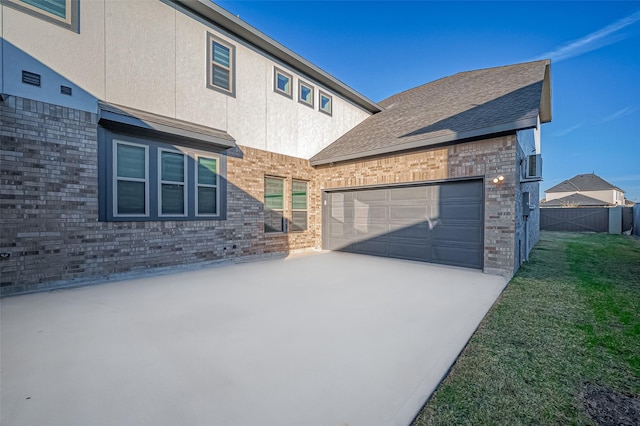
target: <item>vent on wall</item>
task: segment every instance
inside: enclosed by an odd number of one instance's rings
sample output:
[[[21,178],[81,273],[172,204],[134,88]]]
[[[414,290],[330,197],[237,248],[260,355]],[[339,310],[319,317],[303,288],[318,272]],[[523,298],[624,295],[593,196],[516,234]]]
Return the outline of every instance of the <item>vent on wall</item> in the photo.
[[[33,73],[26,71],[22,70],[22,83],[28,84],[40,87],[41,85],[41,76],[38,74]]]
[[[73,88],[62,85],[61,84],[60,89],[61,94],[67,95],[71,96],[72,94],[72,89]]]

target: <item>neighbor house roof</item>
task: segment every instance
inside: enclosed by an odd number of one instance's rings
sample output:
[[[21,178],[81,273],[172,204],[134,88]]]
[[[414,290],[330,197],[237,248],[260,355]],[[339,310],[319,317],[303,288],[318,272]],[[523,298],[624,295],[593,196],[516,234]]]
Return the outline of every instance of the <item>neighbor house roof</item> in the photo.
[[[545,193],[588,191],[608,190],[613,189],[624,192],[623,190],[611,184],[593,173],[591,174],[583,174],[577,175],[570,179],[562,182],[546,190]]]
[[[589,197],[582,194],[575,193],[561,198],[555,199],[541,203],[541,207],[594,207],[609,206],[614,204],[608,203],[604,201]]]
[[[550,88],[550,60],[542,60],[494,68],[459,73],[406,91],[390,97],[379,103],[385,110],[368,118],[313,157],[310,164],[317,165],[464,140],[523,129],[537,127],[539,116],[542,123],[551,121]]]
[[[374,102],[345,84],[325,71],[319,68],[300,56],[276,41],[209,0],[173,0],[192,10],[226,30],[255,46],[256,46],[278,59],[288,64],[322,84],[329,89],[369,112],[374,113],[381,111],[381,107]]]

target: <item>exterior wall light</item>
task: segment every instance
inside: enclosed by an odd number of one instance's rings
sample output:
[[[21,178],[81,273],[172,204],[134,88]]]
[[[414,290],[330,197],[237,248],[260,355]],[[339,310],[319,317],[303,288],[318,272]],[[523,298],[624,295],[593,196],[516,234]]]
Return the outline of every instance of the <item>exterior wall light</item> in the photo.
[[[499,184],[503,182],[505,178],[504,177],[503,175],[499,175],[493,179],[493,183],[495,184]]]

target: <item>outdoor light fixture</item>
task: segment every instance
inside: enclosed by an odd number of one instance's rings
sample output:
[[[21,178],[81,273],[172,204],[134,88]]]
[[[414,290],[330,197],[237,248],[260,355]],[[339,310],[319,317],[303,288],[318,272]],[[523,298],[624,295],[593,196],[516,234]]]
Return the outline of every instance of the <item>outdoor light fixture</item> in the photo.
[[[504,176],[500,175],[493,179],[493,183],[496,184],[502,183],[504,180],[505,179]]]

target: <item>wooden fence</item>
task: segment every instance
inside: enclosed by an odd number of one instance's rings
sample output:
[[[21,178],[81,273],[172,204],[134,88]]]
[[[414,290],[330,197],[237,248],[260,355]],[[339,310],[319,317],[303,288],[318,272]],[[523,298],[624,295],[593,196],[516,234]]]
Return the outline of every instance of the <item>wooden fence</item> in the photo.
[[[548,231],[579,232],[606,232],[616,234],[638,227],[640,224],[634,225],[634,215],[632,207],[615,207],[611,208],[540,208],[540,229]]]

